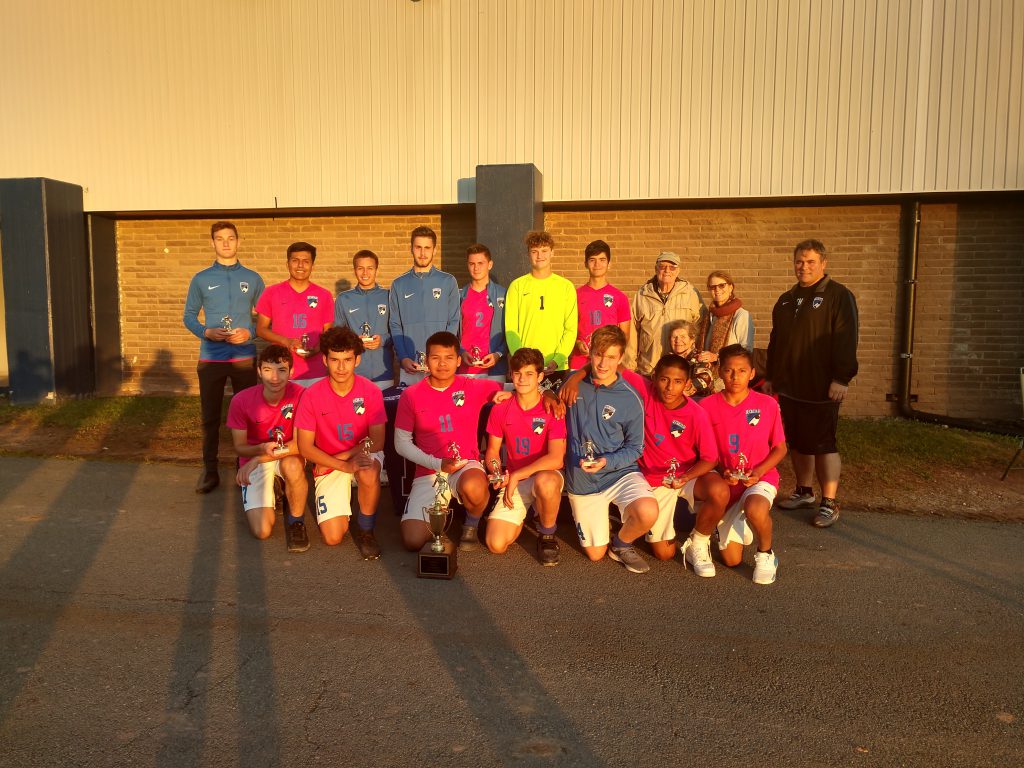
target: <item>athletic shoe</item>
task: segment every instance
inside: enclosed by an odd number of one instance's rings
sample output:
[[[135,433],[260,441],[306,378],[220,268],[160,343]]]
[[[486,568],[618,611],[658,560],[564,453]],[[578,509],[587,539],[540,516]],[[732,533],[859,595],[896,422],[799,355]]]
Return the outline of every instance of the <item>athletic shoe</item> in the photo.
[[[761,585],[769,585],[775,582],[778,565],[778,558],[773,551],[767,552],[761,552],[757,551],[754,560],[753,583]]]
[[[476,526],[467,526],[463,525],[458,545],[459,551],[472,551],[476,549],[479,543],[478,536],[478,530]]]
[[[688,562],[696,575],[707,578],[714,577],[716,573],[710,552],[710,537],[702,542],[696,541],[692,533],[682,544],[682,549],[685,569]]]
[[[357,529],[353,537],[358,548],[364,560],[375,560],[380,557],[381,551],[372,530],[366,531],[361,529]]]
[[[537,540],[537,551],[538,557],[542,565],[547,566],[556,566],[559,562],[559,545],[554,534],[540,534]]]
[[[775,506],[788,510],[793,510],[803,508],[813,508],[816,504],[816,496],[812,493],[801,493],[794,491],[788,498],[781,501],[776,502]]]
[[[285,526],[287,548],[288,552],[295,553],[299,553],[307,551],[310,546],[304,523],[302,520],[290,523]]]
[[[219,484],[219,474],[217,470],[206,470],[204,469],[195,487],[196,494],[207,494],[216,488]]]
[[[641,574],[646,573],[650,570],[650,566],[646,562],[634,546],[628,546],[621,548],[608,547],[609,556],[614,560],[623,564],[626,569],[632,573]]]
[[[823,502],[819,507],[813,521],[813,525],[819,528],[827,528],[837,522],[840,516],[840,511],[838,503],[834,502]]]

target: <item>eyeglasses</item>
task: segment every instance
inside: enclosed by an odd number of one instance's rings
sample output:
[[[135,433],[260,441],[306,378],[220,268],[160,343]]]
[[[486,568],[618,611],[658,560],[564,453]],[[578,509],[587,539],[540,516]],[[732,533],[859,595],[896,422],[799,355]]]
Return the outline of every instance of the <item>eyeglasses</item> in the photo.
[[[720,284],[708,285],[709,290],[713,291],[726,289],[730,285],[727,283],[722,283]]]

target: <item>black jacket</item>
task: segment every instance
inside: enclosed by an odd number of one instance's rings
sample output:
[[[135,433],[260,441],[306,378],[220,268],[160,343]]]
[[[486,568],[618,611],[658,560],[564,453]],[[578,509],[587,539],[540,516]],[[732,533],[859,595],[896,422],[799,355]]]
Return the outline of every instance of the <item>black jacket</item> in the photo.
[[[796,399],[817,402],[828,400],[828,390],[832,380],[847,386],[857,373],[858,313],[855,299],[851,291],[827,275],[814,285],[804,289],[796,285],[780,296],[773,309],[767,360],[767,375],[775,391]]]

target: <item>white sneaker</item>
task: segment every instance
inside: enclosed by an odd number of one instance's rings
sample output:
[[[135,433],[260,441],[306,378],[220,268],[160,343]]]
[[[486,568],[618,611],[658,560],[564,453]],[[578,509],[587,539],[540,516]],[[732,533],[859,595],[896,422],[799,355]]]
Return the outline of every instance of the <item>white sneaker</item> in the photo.
[[[755,552],[753,578],[754,584],[769,585],[775,583],[778,565],[778,558],[773,551],[767,552],[759,552]]]
[[[815,495],[813,493],[807,494],[802,494],[794,491],[789,497],[781,501],[777,501],[775,505],[781,509],[792,510],[803,508],[812,508],[817,506]]]
[[[710,537],[700,541],[696,541],[692,533],[683,543],[682,548],[685,570],[687,562],[691,565],[695,574],[701,577],[709,578],[715,576],[715,567],[710,554]]]

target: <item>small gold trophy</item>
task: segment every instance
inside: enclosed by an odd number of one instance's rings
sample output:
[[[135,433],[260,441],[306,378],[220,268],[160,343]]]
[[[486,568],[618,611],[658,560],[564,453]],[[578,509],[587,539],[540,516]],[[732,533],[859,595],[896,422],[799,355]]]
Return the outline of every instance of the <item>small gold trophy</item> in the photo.
[[[741,482],[745,482],[750,477],[747,457],[742,452],[738,454],[737,468],[732,473],[733,478]]]
[[[677,471],[679,467],[679,461],[674,457],[672,457],[669,464],[668,473],[663,478],[663,485],[669,488],[673,488],[677,478]]]
[[[372,328],[368,322],[364,321],[361,328],[361,339],[365,342],[372,341],[373,337]]]
[[[309,346],[310,338],[308,333],[303,333],[300,339],[300,343],[297,353],[304,357],[309,355],[311,351]]]
[[[419,371],[425,371],[427,370],[425,353],[421,352],[416,352],[416,364]]]
[[[359,464],[361,468],[369,468],[372,464],[372,453],[373,441],[368,434],[362,441],[362,447]]]
[[[596,447],[593,441],[586,437],[583,443],[584,458],[581,464],[582,468],[592,468],[597,464],[596,453]]]
[[[451,540],[444,536],[449,520],[450,509],[447,502],[449,495],[449,488],[446,476],[437,471],[434,478],[435,500],[431,506],[422,509],[434,541],[426,543],[418,553],[417,574],[421,578],[444,579],[452,579],[457,570],[457,548]]]
[[[272,431],[273,438],[276,444],[272,450],[273,456],[279,456],[288,453],[289,449],[285,442],[284,431],[280,426],[275,426]]]
[[[493,485],[498,485],[504,480],[505,474],[502,470],[497,459],[491,459],[491,473],[488,477],[488,481]]]
[[[449,443],[448,449],[450,453],[451,457],[454,461],[458,462],[462,461],[462,459],[459,448],[456,442],[453,441]]]
[[[226,315],[222,317],[222,329],[229,333],[233,333],[234,330],[233,325],[233,319],[230,315]]]
[[[469,361],[471,366],[478,367],[482,364],[482,351],[480,347],[474,345],[471,350],[471,360]]]

